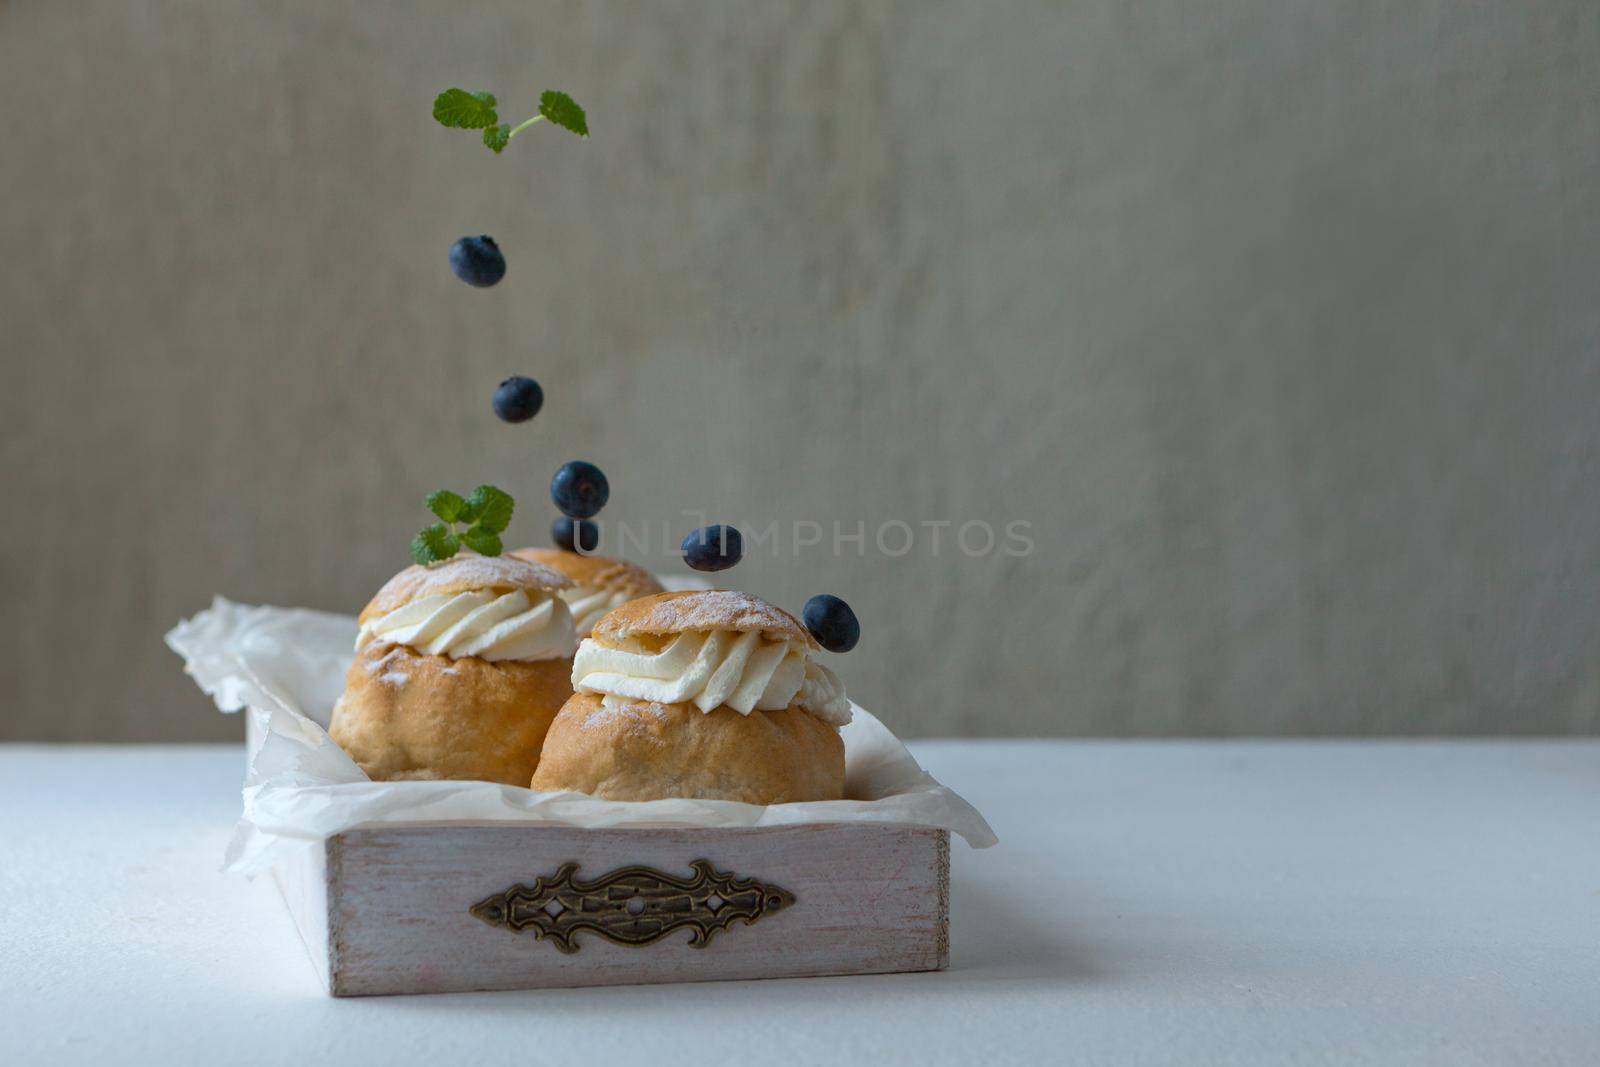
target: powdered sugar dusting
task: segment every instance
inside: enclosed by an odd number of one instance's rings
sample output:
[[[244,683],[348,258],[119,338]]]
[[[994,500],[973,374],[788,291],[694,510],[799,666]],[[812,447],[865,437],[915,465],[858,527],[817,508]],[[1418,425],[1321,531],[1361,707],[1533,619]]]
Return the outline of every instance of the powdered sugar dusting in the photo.
[[[402,686],[409,682],[409,673],[398,671],[391,671],[385,673],[380,676],[379,680],[382,684],[395,687]]]
[[[609,696],[584,719],[580,729],[588,731],[614,725],[627,729],[637,729],[643,726],[646,715],[658,721],[665,721],[670,713],[661,703],[653,702],[623,701]]]
[[[668,593],[633,601],[619,608],[595,627],[595,632],[620,636],[632,634],[662,634],[704,630],[760,631],[782,639],[803,635],[809,644],[809,635],[796,619],[774,606],[748,593],[728,590],[712,590],[702,592]],[[619,613],[624,617],[613,623]]]
[[[412,566],[396,575],[381,588],[362,616],[389,611],[413,600],[426,596],[484,589],[528,589],[550,593],[567,587],[572,583],[558,572],[544,565],[508,556],[488,557],[470,553],[462,553],[447,561],[429,566]]]
[[[403,654],[403,650],[398,647],[392,647],[382,657],[367,661],[364,665],[364,670],[369,673],[376,673],[380,671],[396,657]]]

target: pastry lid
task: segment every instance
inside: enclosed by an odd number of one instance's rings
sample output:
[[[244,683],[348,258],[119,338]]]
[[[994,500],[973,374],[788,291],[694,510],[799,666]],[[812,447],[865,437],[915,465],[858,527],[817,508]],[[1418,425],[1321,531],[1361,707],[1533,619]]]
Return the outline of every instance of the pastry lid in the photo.
[[[595,625],[592,636],[622,638],[634,635],[666,635],[687,632],[723,630],[742,632],[759,632],[768,640],[800,643],[813,650],[819,647],[802,624],[790,614],[751,594],[728,590],[666,592],[630,601],[611,611]]]
[[[519,589],[555,594],[573,584],[568,578],[547,566],[510,556],[487,557],[471,553],[462,553],[446,561],[426,566],[413,565],[390,579],[377,593],[358,618],[359,623],[386,614],[422,597],[488,590],[503,593]]]
[[[557,549],[525,548],[511,552],[510,556],[545,566],[558,572],[580,586],[594,587],[627,594],[630,599],[662,592],[664,588],[648,570],[623,560],[595,555],[588,555]]]

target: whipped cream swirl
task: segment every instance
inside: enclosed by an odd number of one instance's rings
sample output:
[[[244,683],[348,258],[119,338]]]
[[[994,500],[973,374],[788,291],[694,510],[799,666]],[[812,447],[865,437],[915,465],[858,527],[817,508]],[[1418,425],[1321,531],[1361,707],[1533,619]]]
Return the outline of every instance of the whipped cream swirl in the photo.
[[[362,625],[357,641],[358,651],[371,643],[403,645],[425,654],[442,655],[452,659],[475,657],[490,661],[520,660],[531,661],[561,658],[571,654],[577,640],[571,612],[562,598],[532,590],[519,589],[502,594],[487,590],[423,596]]]
[[[691,703],[705,713],[724,705],[746,716],[755,710],[780,711],[796,701],[808,712],[838,726],[851,721],[850,706],[840,682],[828,669],[810,661],[805,646],[792,642],[764,640],[759,632],[714,631],[676,634],[666,646],[654,652],[634,638],[613,639],[604,645],[592,638],[582,641],[574,661],[572,681],[575,690],[666,704]]]
[[[575,621],[576,630],[579,637],[588,637],[596,623],[613,609],[628,601],[632,597],[625,591],[613,591],[599,586],[577,585],[560,591],[560,596],[567,602]]]

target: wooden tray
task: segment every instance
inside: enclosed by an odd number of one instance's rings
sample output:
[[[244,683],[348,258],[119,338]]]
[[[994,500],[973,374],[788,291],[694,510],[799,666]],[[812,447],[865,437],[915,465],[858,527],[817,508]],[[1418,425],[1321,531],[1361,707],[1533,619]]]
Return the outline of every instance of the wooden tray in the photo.
[[[856,824],[823,824],[761,829],[582,829],[547,826],[474,825],[373,827],[345,831],[273,871],[322,981],[335,996],[425,993],[940,970],[948,967],[949,833],[943,830]]]

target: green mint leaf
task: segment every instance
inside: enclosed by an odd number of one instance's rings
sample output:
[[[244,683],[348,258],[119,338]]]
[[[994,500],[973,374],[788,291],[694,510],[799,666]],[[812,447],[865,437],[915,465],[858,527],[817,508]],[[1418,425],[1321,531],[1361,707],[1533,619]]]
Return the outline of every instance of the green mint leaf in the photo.
[[[442,125],[453,128],[480,129],[495,125],[499,120],[495,109],[497,101],[494,95],[487,92],[473,93],[457,88],[451,88],[439,94],[434,100],[432,115]]]
[[[462,520],[472,522],[489,534],[497,534],[505,530],[511,519],[514,507],[514,500],[510,495],[493,486],[482,485],[473,491],[468,500],[468,509],[472,518]]]
[[[497,154],[503,151],[508,142],[511,128],[509,124],[503,123],[483,129],[483,143]]]
[[[447,559],[455,555],[460,547],[458,537],[442,524],[434,524],[419,532],[411,543],[411,556],[418,565],[425,565]]]
[[[539,111],[547,120],[572,132],[586,138],[589,134],[585,111],[567,94],[557,91],[547,90],[541,94]]]
[[[470,549],[484,556],[499,556],[503,549],[500,537],[495,533],[488,531],[483,526],[479,525],[471,528],[461,535],[461,541]]]
[[[426,497],[426,504],[431,512],[446,523],[461,521],[461,516],[467,505],[467,501],[459,495],[449,490],[439,490]]]

